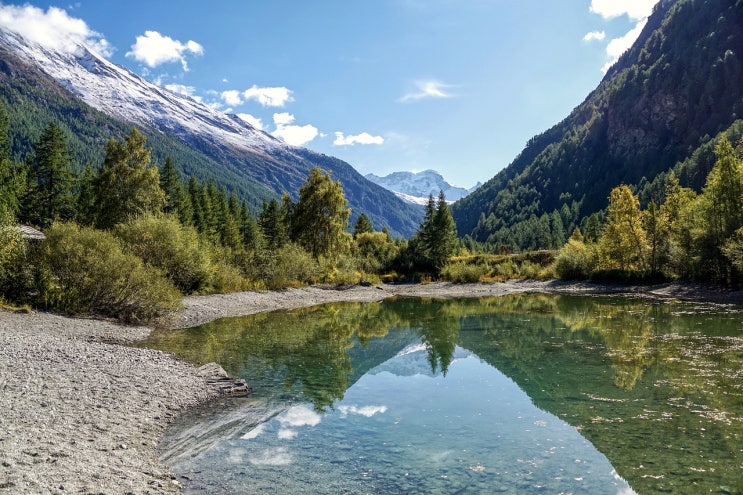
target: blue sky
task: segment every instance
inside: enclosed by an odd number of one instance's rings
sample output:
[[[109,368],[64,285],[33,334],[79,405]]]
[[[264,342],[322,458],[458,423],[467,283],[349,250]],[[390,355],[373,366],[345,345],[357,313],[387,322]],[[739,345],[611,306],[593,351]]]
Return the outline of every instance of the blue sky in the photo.
[[[655,0],[379,0],[370,1],[304,0],[177,0],[91,0],[72,3],[45,2],[1,2],[0,24],[26,22],[34,29],[52,27],[93,43],[111,60],[163,86],[187,94],[222,111],[236,114],[286,141],[344,159],[362,173],[385,175],[393,171],[435,169],[455,184],[468,187],[492,177],[514,159],[528,139],[560,121],[596,87],[610,63],[635,40]]]

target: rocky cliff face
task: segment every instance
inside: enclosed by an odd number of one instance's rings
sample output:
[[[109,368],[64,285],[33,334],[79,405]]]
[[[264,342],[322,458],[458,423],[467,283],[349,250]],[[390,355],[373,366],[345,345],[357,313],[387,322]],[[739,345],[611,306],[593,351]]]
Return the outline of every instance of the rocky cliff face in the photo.
[[[600,84],[566,119],[531,140],[511,164],[479,189],[454,205],[453,211],[460,234],[469,234],[479,241],[503,242],[506,238],[512,247],[519,248],[514,232],[527,230],[529,218],[560,211],[565,230],[580,223],[581,219],[605,207],[610,189],[622,183],[642,186],[689,156],[701,144],[728,128],[743,115],[743,12],[743,3],[720,0],[665,0],[658,4],[637,41],[608,72]]]

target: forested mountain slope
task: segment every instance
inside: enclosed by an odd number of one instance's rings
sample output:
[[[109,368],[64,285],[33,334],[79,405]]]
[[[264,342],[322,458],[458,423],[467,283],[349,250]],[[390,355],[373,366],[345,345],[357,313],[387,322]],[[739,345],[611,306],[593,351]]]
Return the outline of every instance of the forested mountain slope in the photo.
[[[421,215],[420,209],[401,201],[394,194],[367,180],[346,162],[303,148],[287,145],[234,116],[226,115],[194,100],[165,90],[108,61],[82,45],[73,52],[37,44],[11,32],[0,30],[0,100],[10,117],[10,134],[15,160],[23,160],[37,142],[42,129],[53,119],[67,130],[77,168],[90,164],[95,168],[102,164],[105,143],[111,138],[120,139],[136,126],[146,137],[155,159],[160,164],[170,155],[186,177],[193,175],[202,180],[214,179],[220,187],[236,191],[252,205],[259,206],[263,199],[280,196],[284,191],[294,196],[313,167],[321,167],[331,172],[334,179],[341,181],[352,211],[352,221],[364,212],[377,229],[388,227],[393,235],[411,236],[417,228]]]
[[[460,235],[469,235],[478,241],[504,245],[514,249],[555,247],[554,233],[560,229],[567,233],[589,215],[606,207],[609,191],[620,183],[643,186],[690,156],[699,147],[730,127],[743,112],[743,2],[739,0],[664,0],[658,4],[638,40],[607,73],[597,88],[564,120],[531,140],[511,164],[473,193],[455,204],[452,208]],[[688,161],[681,180],[699,189],[708,170],[690,170]]]

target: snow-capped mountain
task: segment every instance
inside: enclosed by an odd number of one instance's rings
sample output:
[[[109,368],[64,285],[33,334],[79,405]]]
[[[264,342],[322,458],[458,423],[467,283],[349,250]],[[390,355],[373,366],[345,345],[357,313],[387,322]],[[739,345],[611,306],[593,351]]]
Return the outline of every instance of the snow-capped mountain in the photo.
[[[168,91],[107,60],[82,44],[78,44],[75,50],[67,51],[52,48],[28,41],[18,34],[2,30],[0,46],[5,46],[33,63],[71,92],[93,107],[113,117],[135,124],[172,132],[183,139],[194,132],[243,149],[270,148],[289,149],[287,145],[234,116],[229,116],[188,97]]]
[[[338,159],[303,148],[289,145],[255,128],[237,116],[224,114],[194,99],[162,88],[99,55],[95,50],[83,44],[63,47],[37,43],[9,29],[0,29],[0,75],[7,81],[23,76],[24,71],[39,72],[91,107],[120,122],[155,132],[167,139],[176,139],[209,158],[209,165],[191,164],[191,167],[223,167],[228,175],[239,176],[266,188],[266,192],[295,194],[313,166],[331,171],[332,178],[341,181],[354,218],[363,211],[377,228],[388,227],[392,232],[405,236],[414,234],[420,215],[419,210],[405,203],[383,188],[365,179],[348,164]],[[197,175],[222,177],[213,170],[199,170]],[[221,186],[231,189],[235,186],[221,181]],[[34,104],[43,104],[43,98],[34,98]],[[65,115],[64,119],[74,119],[75,115]],[[261,201],[256,196],[253,203]]]
[[[393,192],[400,198],[413,204],[424,205],[428,202],[429,194],[438,197],[440,191],[443,191],[448,203],[452,203],[467,195],[481,185],[480,183],[469,189],[452,185],[446,181],[441,174],[433,170],[426,170],[421,172],[395,172],[383,177],[371,173],[364,176],[369,180]]]

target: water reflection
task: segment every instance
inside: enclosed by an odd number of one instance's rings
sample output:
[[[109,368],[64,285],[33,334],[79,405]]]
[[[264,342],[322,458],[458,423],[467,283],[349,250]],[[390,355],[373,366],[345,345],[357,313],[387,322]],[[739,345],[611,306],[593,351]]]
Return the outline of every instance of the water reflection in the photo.
[[[543,411],[571,425],[608,457],[618,473],[640,493],[743,493],[743,331],[743,316],[729,308],[620,299],[522,295],[494,299],[444,301],[403,299],[381,303],[330,305],[296,311],[220,321],[199,328],[156,335],[150,345],[170,349],[195,362],[217,361],[231,373],[247,379],[255,393],[249,399],[218,406],[218,412],[200,412],[207,422],[186,418],[188,435],[171,431],[170,460],[177,463],[195,430],[214,432],[191,454],[203,460],[224,448],[224,441],[276,439],[279,445],[267,445],[260,456],[253,455],[251,463],[276,466],[295,458],[280,442],[302,443],[302,460],[322,441],[303,438],[302,431],[319,431],[327,415],[349,423],[349,418],[377,420],[394,416],[387,400],[394,388],[389,382],[376,396],[351,400],[358,390],[369,393],[367,381],[388,375],[441,380],[430,395],[459,407],[472,401],[464,397],[436,396],[442,388],[455,395],[462,386],[451,376],[457,362],[482,361],[512,381]],[[434,423],[446,408],[434,402],[423,416]],[[473,393],[491,399],[485,410],[498,410],[481,382]],[[366,435],[380,436],[376,426],[355,425]],[[482,427],[489,432],[504,419],[492,416]],[[482,432],[460,431],[466,438],[482,438]],[[411,452],[392,457],[404,464]],[[357,446],[349,444],[350,455],[358,455]],[[488,449],[502,450],[501,443]]]

